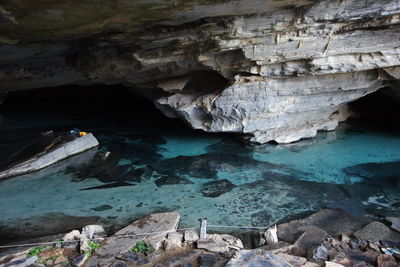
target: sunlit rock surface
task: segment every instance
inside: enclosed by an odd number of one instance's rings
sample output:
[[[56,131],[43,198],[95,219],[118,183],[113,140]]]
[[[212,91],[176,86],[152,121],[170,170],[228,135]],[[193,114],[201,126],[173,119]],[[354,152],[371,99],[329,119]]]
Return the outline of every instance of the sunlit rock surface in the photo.
[[[77,83],[84,85],[96,83],[114,84],[121,83],[152,100],[165,115],[182,119],[194,128],[212,132],[241,132],[246,140],[258,143],[272,141],[287,143],[314,136],[318,130],[332,130],[351,114],[346,108],[346,104],[386,86],[390,86],[399,76],[400,57],[398,41],[400,37],[400,3],[394,0],[364,1],[349,0],[313,1],[213,1],[172,1],[168,4],[158,1],[120,1],[116,3],[97,3],[89,5],[79,1],[62,4],[51,1],[38,6],[30,0],[22,3],[9,0],[0,6],[0,91],[12,91]]]

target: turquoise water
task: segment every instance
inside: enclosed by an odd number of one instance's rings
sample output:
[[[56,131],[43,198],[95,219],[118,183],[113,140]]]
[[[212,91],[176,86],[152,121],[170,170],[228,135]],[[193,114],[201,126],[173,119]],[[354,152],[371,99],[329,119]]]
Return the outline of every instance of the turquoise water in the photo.
[[[179,211],[182,217],[181,226],[197,226],[199,218],[208,218],[209,224],[266,226],[296,214],[326,207],[341,208],[358,215],[366,213],[375,216],[399,214],[400,198],[400,135],[376,130],[367,126],[350,123],[342,124],[335,132],[321,133],[315,138],[287,145],[268,144],[261,146],[245,145],[229,135],[209,134],[191,130],[178,121],[166,119],[154,112],[146,117],[135,117],[123,110],[125,117],[115,121],[114,114],[102,113],[97,116],[71,118],[54,113],[50,116],[33,114],[25,116],[24,121],[35,120],[35,125],[24,128],[25,124],[13,121],[19,116],[12,116],[13,123],[6,124],[13,112],[5,113],[6,120],[0,132],[3,141],[0,147],[0,155],[5,156],[8,147],[28,138],[28,132],[39,132],[47,128],[70,129],[71,121],[82,129],[92,131],[101,144],[98,150],[91,151],[36,173],[25,175],[0,182],[0,236],[4,242],[12,234],[23,236],[40,235],[60,231],[55,224],[62,222],[62,231],[77,228],[86,223],[94,221],[115,229],[143,215],[164,211]],[[102,158],[106,151],[112,152],[106,160]]]

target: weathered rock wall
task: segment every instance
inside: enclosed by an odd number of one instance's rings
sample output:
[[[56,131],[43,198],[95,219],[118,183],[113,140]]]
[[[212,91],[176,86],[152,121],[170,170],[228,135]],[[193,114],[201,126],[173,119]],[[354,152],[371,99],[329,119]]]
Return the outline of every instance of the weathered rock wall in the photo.
[[[280,143],[287,143],[315,135],[318,130],[334,130],[338,122],[346,119],[350,114],[346,104],[386,86],[399,77],[400,55],[400,4],[397,0],[361,1],[351,0],[299,1],[299,7],[283,8],[278,7],[267,9],[254,10],[254,6],[264,7],[259,1],[253,0],[252,9],[232,12],[229,8],[225,14],[220,8],[216,14],[229,16],[201,18],[208,15],[196,13],[195,21],[179,16],[181,24],[177,21],[172,25],[153,25],[149,27],[135,27],[134,32],[120,28],[116,31],[95,30],[82,36],[69,37],[67,41],[50,42],[45,45],[9,44],[0,46],[0,54],[4,59],[0,64],[0,88],[8,91],[75,83],[81,84],[100,83],[112,84],[121,83],[129,86],[154,101],[155,105],[168,116],[181,118],[194,128],[214,132],[232,132],[243,133],[245,138],[253,142],[264,143],[273,140]]]

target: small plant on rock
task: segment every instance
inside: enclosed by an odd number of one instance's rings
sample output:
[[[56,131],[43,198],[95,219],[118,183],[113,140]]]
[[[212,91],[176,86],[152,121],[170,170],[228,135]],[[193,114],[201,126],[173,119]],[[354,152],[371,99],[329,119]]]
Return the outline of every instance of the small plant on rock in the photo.
[[[135,245],[135,246],[131,248],[131,250],[132,252],[143,253],[151,251],[151,247],[145,241],[141,240],[142,241],[138,241]]]
[[[88,244],[89,249],[90,249],[89,251],[85,251],[85,253],[89,258],[92,254],[92,253],[96,251],[100,246],[101,245],[97,243],[92,241],[89,241]]]
[[[37,247],[36,247],[30,250],[28,254],[29,257],[35,256],[39,256],[37,255],[45,249],[45,247],[43,246],[39,246]]]

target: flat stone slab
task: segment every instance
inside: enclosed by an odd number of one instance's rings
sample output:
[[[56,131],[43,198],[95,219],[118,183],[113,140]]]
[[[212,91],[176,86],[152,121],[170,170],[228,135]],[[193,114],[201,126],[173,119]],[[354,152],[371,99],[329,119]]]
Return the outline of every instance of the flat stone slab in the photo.
[[[238,267],[236,266],[245,267],[265,266],[272,267],[291,267],[293,266],[281,258],[266,250],[255,249],[253,250],[245,250],[237,251],[231,260],[227,263],[226,267]]]
[[[372,222],[354,233],[354,236],[361,240],[366,240],[371,242],[375,242],[383,240],[392,241],[399,241],[400,239],[400,235],[394,231],[392,230],[384,224],[380,222]]]
[[[178,228],[180,217],[179,213],[175,212],[167,212],[163,213],[153,214],[138,220],[129,225],[117,232],[112,236],[106,239],[85,266],[107,266],[113,263],[121,255],[127,254],[137,241],[145,239],[150,239],[166,237],[167,234],[174,231]],[[155,232],[154,234],[147,234]]]

